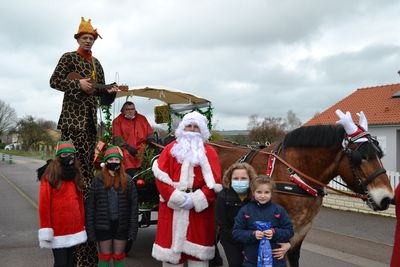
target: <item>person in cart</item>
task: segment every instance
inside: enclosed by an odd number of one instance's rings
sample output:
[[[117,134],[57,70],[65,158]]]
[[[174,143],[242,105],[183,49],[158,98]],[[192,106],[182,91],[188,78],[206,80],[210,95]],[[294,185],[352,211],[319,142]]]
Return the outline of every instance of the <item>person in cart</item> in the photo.
[[[143,151],[147,143],[155,142],[154,131],[145,116],[138,113],[134,103],[130,101],[126,101],[121,108],[121,114],[114,119],[112,123],[112,130],[114,143],[124,148],[123,153],[124,159],[124,163],[126,167],[126,171],[132,178],[141,169],[141,159],[140,155]]]

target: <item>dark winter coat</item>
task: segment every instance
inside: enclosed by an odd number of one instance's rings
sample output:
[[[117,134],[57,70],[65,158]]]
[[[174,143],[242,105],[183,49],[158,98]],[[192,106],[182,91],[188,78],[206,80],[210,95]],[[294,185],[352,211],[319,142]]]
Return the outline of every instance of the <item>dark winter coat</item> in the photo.
[[[243,266],[257,266],[257,259],[259,243],[254,234],[256,228],[254,224],[257,221],[270,222],[274,231],[273,238],[270,240],[272,249],[280,247],[276,244],[278,243],[289,242],[289,239],[294,235],[292,223],[285,209],[277,204],[269,202],[261,205],[255,201],[252,201],[243,207],[239,212],[235,219],[235,222],[232,233],[234,239],[243,243],[244,249],[244,261]],[[279,267],[286,266],[285,259],[279,260],[273,258],[273,267]]]
[[[243,206],[249,202],[249,198],[247,198],[243,201],[241,201],[237,193],[231,188],[225,188],[217,195],[216,206],[216,221],[219,227],[221,241],[225,241],[240,244],[240,242],[233,240],[232,235],[232,231],[234,224],[234,220],[237,215],[239,211]]]
[[[97,176],[93,180],[85,206],[86,222],[86,229],[88,236],[88,241],[95,241],[95,230],[110,230],[110,218],[109,209],[108,190],[104,188],[104,183],[101,176]],[[127,191],[123,192],[120,186],[117,190],[118,196],[118,213],[119,219],[118,232],[128,231],[128,239],[135,240],[136,238],[138,227],[138,204],[136,187],[128,175],[128,182]]]

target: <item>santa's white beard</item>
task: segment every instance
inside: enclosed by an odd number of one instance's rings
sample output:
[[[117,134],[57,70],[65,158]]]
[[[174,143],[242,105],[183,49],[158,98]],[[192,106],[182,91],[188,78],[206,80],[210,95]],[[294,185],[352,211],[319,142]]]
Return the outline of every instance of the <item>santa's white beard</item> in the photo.
[[[206,159],[205,149],[204,146],[204,142],[200,133],[184,131],[181,136],[177,138],[177,141],[171,150],[171,154],[176,158],[179,163],[183,163],[185,161],[189,162],[194,166],[200,165],[204,163]]]

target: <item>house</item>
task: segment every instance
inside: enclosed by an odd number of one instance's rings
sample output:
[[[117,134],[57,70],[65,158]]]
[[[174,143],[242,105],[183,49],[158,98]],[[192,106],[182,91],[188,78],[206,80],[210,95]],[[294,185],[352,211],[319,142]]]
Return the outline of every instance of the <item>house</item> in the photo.
[[[364,112],[367,118],[371,135],[377,138],[384,153],[382,161],[386,169],[392,171],[400,171],[400,84],[387,85],[363,88],[358,89],[354,92],[337,103],[317,115],[303,125],[334,124],[338,119],[335,112],[338,108],[344,112],[350,111],[355,122],[358,123],[358,116],[355,114],[360,111]]]

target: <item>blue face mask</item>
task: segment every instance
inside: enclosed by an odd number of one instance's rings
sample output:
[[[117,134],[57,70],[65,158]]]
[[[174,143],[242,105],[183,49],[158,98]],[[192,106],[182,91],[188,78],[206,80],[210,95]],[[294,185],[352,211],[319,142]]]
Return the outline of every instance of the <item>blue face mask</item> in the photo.
[[[243,194],[243,193],[247,192],[247,191],[249,187],[249,180],[232,180],[232,186],[233,190],[239,194]]]

